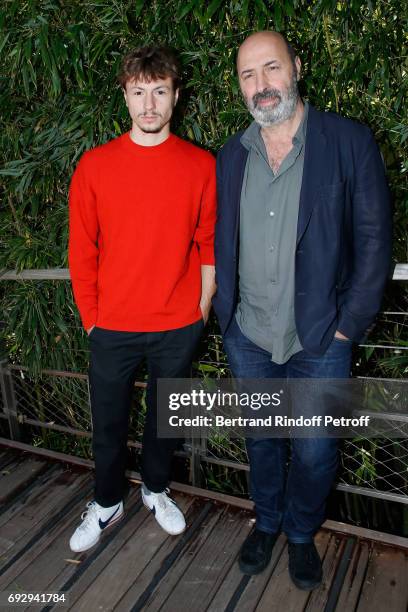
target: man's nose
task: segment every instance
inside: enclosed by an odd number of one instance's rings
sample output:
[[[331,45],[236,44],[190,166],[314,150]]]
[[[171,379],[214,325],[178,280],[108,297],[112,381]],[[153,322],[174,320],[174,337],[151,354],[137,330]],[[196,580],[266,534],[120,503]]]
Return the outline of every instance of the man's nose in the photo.
[[[153,110],[155,107],[155,99],[153,93],[154,92],[147,92],[145,98],[144,103],[145,101],[144,107],[145,105],[145,110]]]
[[[256,76],[256,89],[257,93],[261,93],[268,89],[269,84],[263,73],[261,73]]]

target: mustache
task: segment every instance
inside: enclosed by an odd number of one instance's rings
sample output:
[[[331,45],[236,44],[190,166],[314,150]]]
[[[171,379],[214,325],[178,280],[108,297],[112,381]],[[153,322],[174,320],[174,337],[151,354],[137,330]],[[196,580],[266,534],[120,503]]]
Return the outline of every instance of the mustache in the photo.
[[[259,101],[263,100],[267,100],[273,97],[277,97],[281,102],[282,97],[281,93],[279,90],[275,89],[270,89],[260,92],[256,93],[252,98],[252,99],[255,109]]]

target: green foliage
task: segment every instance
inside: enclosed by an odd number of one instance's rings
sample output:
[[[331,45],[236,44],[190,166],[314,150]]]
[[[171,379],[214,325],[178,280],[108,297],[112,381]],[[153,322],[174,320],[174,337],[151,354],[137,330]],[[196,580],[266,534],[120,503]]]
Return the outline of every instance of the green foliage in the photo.
[[[386,161],[395,202],[395,261],[407,261],[407,229],[408,203],[406,182],[408,135],[404,105],[407,89],[407,59],[403,53],[407,12],[400,0],[354,0],[350,1],[318,0],[240,0],[199,2],[195,0],[70,0],[4,0],[0,20],[1,88],[1,165],[0,268],[13,269],[63,267],[67,266],[67,194],[70,177],[79,158],[86,149],[109,140],[129,128],[129,119],[116,78],[121,56],[135,45],[164,42],[178,49],[185,70],[182,103],[174,127],[176,132],[215,152],[230,135],[248,124],[249,118],[239,94],[234,65],[237,47],[252,30],[267,28],[284,31],[300,55],[304,67],[302,91],[318,108],[335,110],[366,123],[374,130]],[[12,354],[37,371],[42,367],[84,368],[84,340],[68,283],[54,282],[1,284],[6,339]],[[402,306],[404,287],[391,288],[390,299]],[[398,324],[394,335],[403,341],[404,327]],[[209,363],[201,369],[208,375],[213,364]]]

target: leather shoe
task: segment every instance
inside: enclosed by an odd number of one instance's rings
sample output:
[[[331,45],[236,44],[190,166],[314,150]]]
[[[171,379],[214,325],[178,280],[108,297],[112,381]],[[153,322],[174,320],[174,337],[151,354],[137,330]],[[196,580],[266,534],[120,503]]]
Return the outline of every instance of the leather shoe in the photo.
[[[315,546],[314,542],[300,543],[294,543],[288,542],[289,562],[289,571],[291,579],[297,588],[304,590],[311,591],[320,585],[322,581],[322,566],[320,558]]]
[[[239,567],[244,574],[253,575],[260,573],[266,568],[271,558],[272,550],[278,536],[277,533],[269,533],[261,531],[255,528],[247,538],[241,548],[239,558]]]

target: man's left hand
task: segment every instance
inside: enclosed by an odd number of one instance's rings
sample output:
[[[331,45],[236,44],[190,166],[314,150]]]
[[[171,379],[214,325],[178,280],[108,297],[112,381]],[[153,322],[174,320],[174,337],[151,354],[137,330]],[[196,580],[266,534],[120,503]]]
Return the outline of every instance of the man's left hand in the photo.
[[[200,303],[200,308],[204,325],[206,325],[208,321],[211,308],[211,302],[208,304],[204,304]]]
[[[335,337],[343,340],[349,340],[349,338],[340,332],[338,331],[335,332]]]

